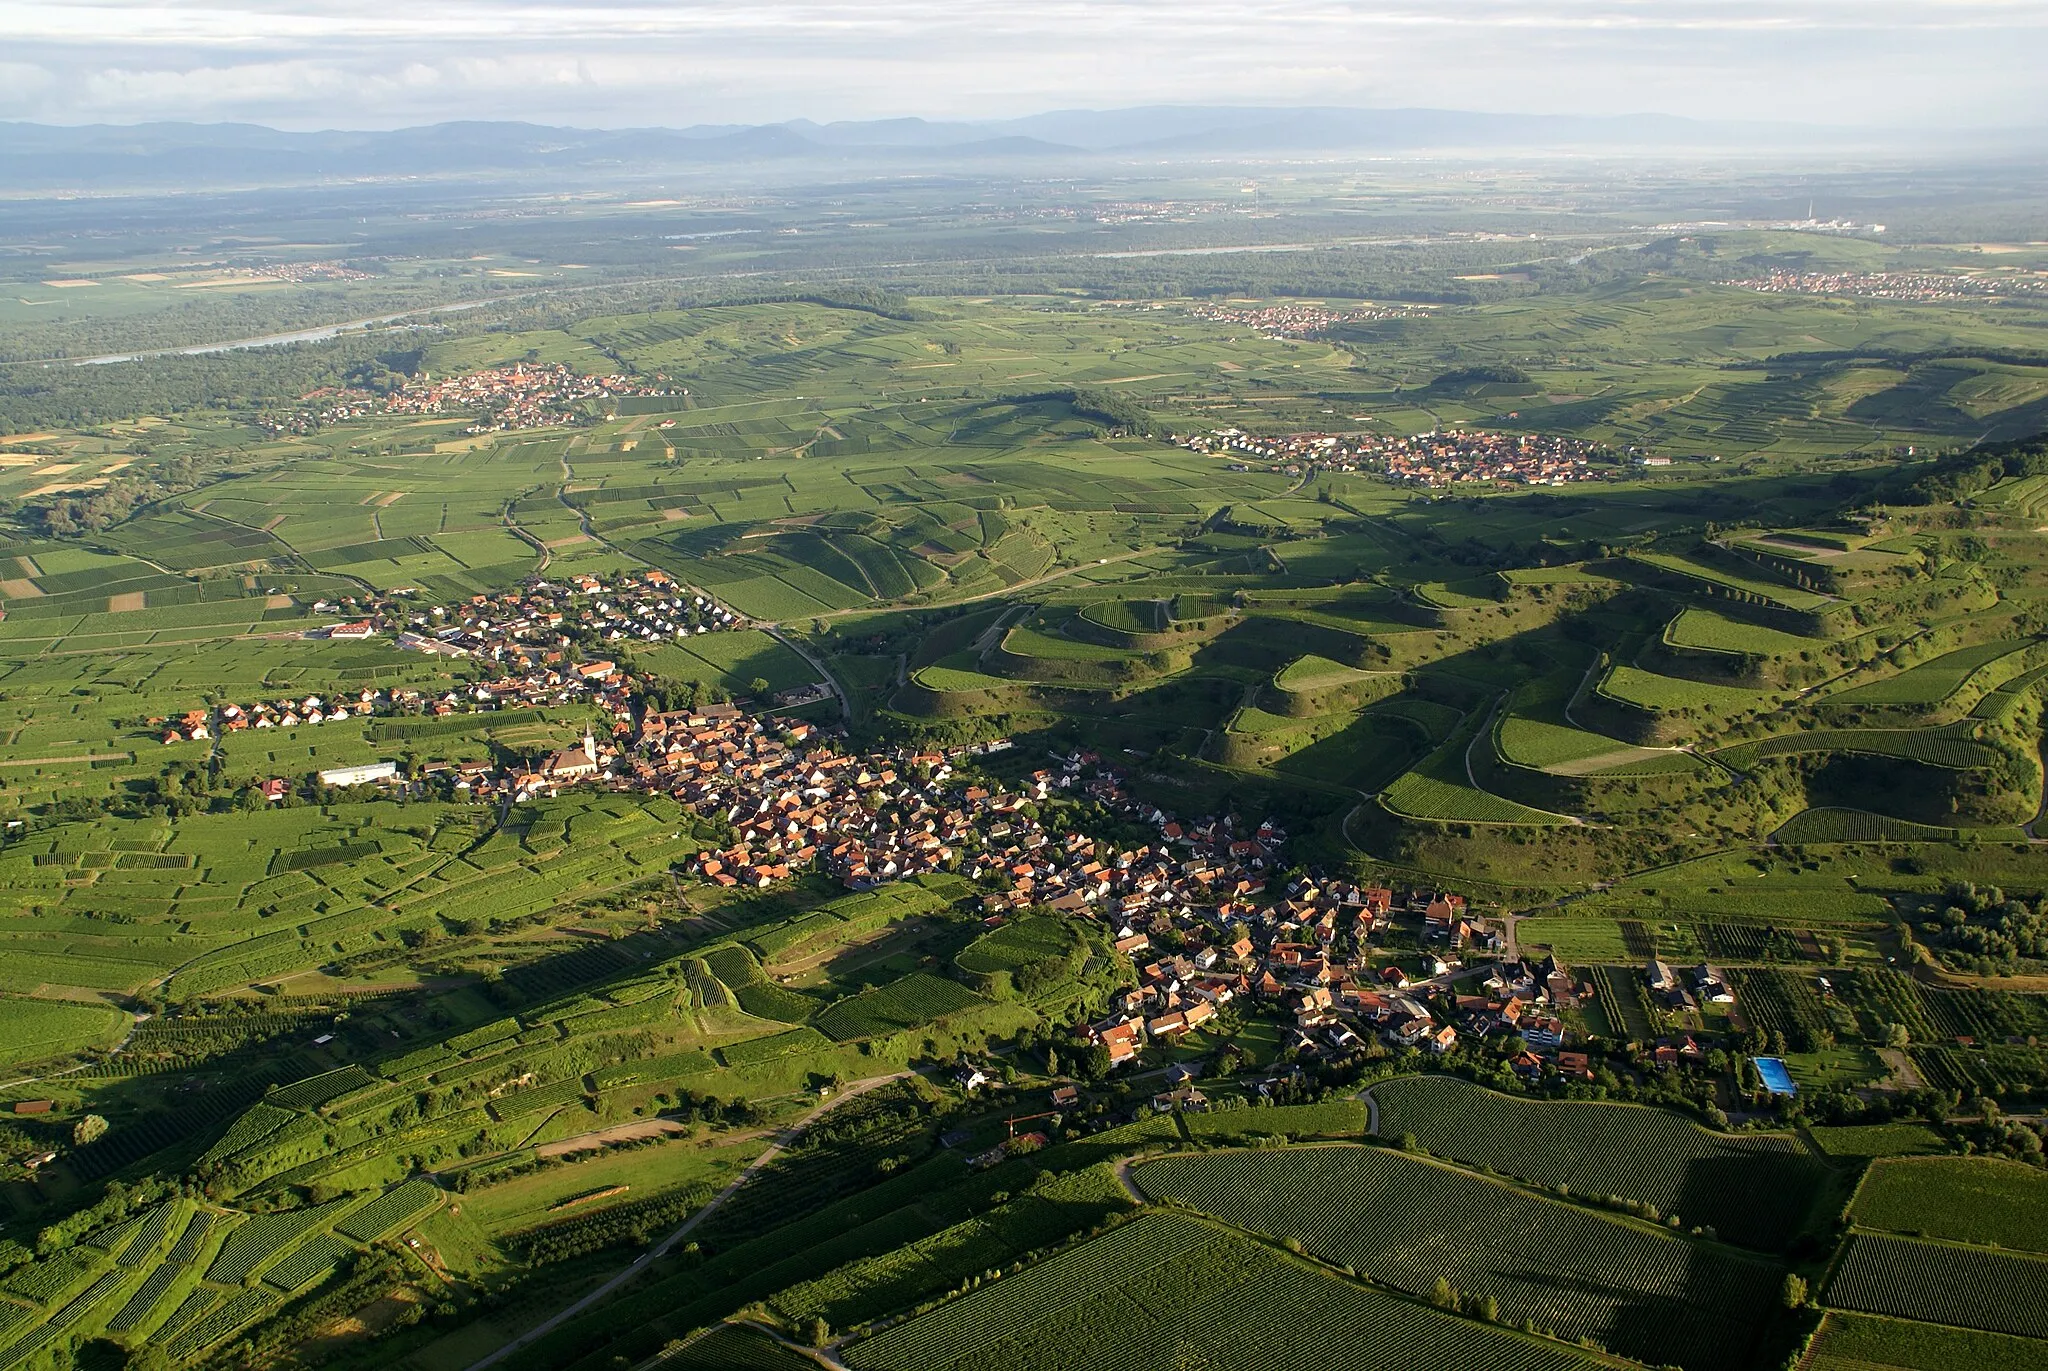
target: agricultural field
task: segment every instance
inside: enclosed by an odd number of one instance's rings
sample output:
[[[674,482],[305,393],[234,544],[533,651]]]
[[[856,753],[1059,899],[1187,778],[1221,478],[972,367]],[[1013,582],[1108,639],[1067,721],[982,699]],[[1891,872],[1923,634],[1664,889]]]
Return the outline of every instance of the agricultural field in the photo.
[[[1663,1111],[1626,1105],[1524,1101],[1452,1079],[1419,1077],[1393,1081],[1375,1088],[1380,1137],[1394,1141],[1410,1135],[1429,1152],[1547,1186],[1566,1185],[1572,1194],[1644,1202],[1691,1225],[1712,1227],[1724,1241],[1768,1251],[1780,1250],[1803,1229],[1822,1185],[1823,1168],[1794,1137],[1782,1135],[1720,1135]],[[1781,1199],[1761,1210],[1748,1197],[1766,1189]]]
[[[1976,1368],[1980,1371],[2031,1371],[2040,1364],[2042,1349],[2040,1342],[2000,1334],[1835,1311],[1828,1314],[1815,1343],[1815,1355],[1810,1364],[1817,1371],[1865,1371],[1869,1368],[1893,1371],[1950,1371],[1954,1368]]]
[[[1920,1242],[1874,1234],[1858,1234],[1850,1239],[1847,1251],[1824,1294],[1829,1305],[1875,1314],[2032,1338],[2048,1338],[2048,1260],[1975,1248]]]
[[[2020,641],[2002,640],[1961,648],[1913,666],[1895,676],[1828,695],[1824,702],[1829,706],[1897,706],[1922,708],[1937,705],[1956,694],[1973,675],[1991,664],[2020,650],[2026,644]]]
[[[2048,1252],[2048,1176],[2036,1168],[1992,1158],[1917,1158],[1879,1161],[1869,1169],[1849,1213],[1852,1222],[1861,1227],[1911,1235],[2025,1251]]]
[[[1495,1299],[1503,1323],[1541,1328],[1571,1343],[1588,1338],[1611,1351],[1643,1362],[1705,1368],[1751,1366],[1760,1328],[1742,1315],[1767,1301],[1782,1273],[1770,1263],[1682,1241],[1421,1160],[1373,1148],[1330,1148],[1225,1153],[1146,1163],[1133,1176],[1147,1196],[1177,1201],[1246,1229],[1293,1238],[1310,1254],[1417,1297],[1429,1297],[1440,1278],[1465,1295]],[[1528,1271],[1527,1252],[1544,1253],[1540,1274]],[[1516,1235],[1512,1249],[1498,1242],[1507,1232]]]
[[[1776,658],[1814,652],[1825,646],[1825,640],[1814,639],[1733,618],[1716,610],[1693,607],[1684,610],[1670,621],[1664,631],[1664,640],[1672,645],[1725,653]]]
[[[1167,1340],[1176,1359],[1236,1371],[1316,1357],[1348,1371],[1378,1371],[1424,1364],[1453,1371],[1484,1366],[1539,1371],[1598,1364],[1576,1352],[1454,1318],[1354,1283],[1198,1219],[1150,1214],[1012,1276],[970,1292],[848,1349],[846,1361],[860,1371],[937,1371],[999,1364],[1047,1371],[1145,1364]],[[1275,1307],[1292,1311],[1284,1321],[1267,1317]]]
[[[1842,752],[1902,758],[1944,768],[1967,769],[1995,764],[1999,755],[1989,746],[1974,739],[1974,727],[1966,723],[1927,729],[1814,729],[1717,750],[1714,759],[1734,768],[1747,771],[1766,758],[1800,754]]]

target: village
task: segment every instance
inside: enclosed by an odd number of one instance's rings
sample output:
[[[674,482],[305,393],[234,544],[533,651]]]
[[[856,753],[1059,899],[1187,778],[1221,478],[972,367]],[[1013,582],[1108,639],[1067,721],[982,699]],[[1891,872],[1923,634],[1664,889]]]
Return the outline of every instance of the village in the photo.
[[[538,577],[522,590],[474,597],[451,605],[423,606],[405,589],[381,596],[316,602],[315,613],[361,615],[310,634],[336,642],[361,642],[388,635],[400,649],[487,664],[486,679],[436,693],[365,688],[345,697],[308,696],[270,701],[229,702],[147,722],[165,744],[205,740],[245,730],[325,724],[367,715],[414,714],[435,717],[492,710],[590,704],[619,722],[631,723],[633,700],[624,675],[610,659],[584,659],[580,650],[671,642],[745,626],[734,612],[699,593],[686,592],[658,568],[609,578],[583,575],[553,581]]]
[[[424,372],[387,395],[350,387],[328,387],[304,395],[299,409],[289,414],[268,416],[260,422],[271,433],[304,433],[323,426],[382,415],[432,416],[450,412],[470,412],[480,416],[462,432],[471,435],[572,424],[597,417],[595,406],[624,397],[669,394],[660,377],[651,385],[623,375],[596,376],[578,372],[563,364],[526,363],[489,368],[437,381]]]
[[[1763,276],[1732,281],[1728,284],[1761,292],[1818,295],[1846,295],[1907,302],[1936,302],[2048,293],[2048,277],[2007,275],[1995,280],[1956,274],[1913,272],[1802,272],[1774,270]]]
[[[1268,339],[1295,339],[1315,336],[1341,324],[1398,318],[1426,312],[1415,307],[1378,305],[1336,306],[1316,301],[1291,301],[1279,304],[1231,301],[1188,306],[1188,314],[1208,322],[1245,327]]]
[[[1087,749],[1047,756],[1047,764],[999,783],[985,764],[1015,750],[1007,739],[930,750],[844,751],[843,729],[772,711],[794,701],[741,704],[706,697],[669,709],[614,660],[590,655],[608,643],[650,641],[744,626],[737,616],[654,569],[608,579],[588,575],[446,606],[422,607],[402,593],[350,608],[366,615],[328,631],[346,640],[391,633],[400,647],[490,662],[493,676],[437,695],[399,688],[218,705],[159,722],[167,742],[389,714],[425,716],[576,705],[597,715],[578,743],[514,762],[373,762],[318,772],[319,786],[438,790],[450,798],[524,804],[584,787],[670,796],[726,835],[688,860],[687,873],[719,889],[766,889],[810,873],[856,892],[924,873],[951,871],[983,886],[979,912],[990,927],[1038,911],[1096,920],[1131,971],[1131,984],[1083,1034],[1108,1071],[1166,1051],[1226,1013],[1256,1012],[1283,1025],[1282,1051],[1294,1062],[1345,1056],[1373,1043],[1445,1057],[1463,1044],[1508,1044],[1516,1073],[1591,1082],[1595,1068],[1566,1017],[1611,989],[1550,958],[1522,959],[1503,920],[1476,917],[1461,894],[1323,880],[1286,862],[1284,829],[1227,815],[1183,819],[1131,793],[1123,770]],[[1652,960],[1639,990],[1644,1006],[1698,1024],[1701,1005],[1733,1003],[1726,976],[1706,964],[1683,972]],[[1039,817],[1068,801],[1153,840],[1124,847]],[[1642,1049],[1647,1068],[1704,1065],[1708,1052],[1684,1030]],[[295,783],[272,777],[258,787],[264,803],[292,801]],[[1183,1079],[1166,1108],[1203,1108],[1199,1090]]]
[[[1228,428],[1175,438],[1180,445],[1194,452],[1237,458],[1228,468],[1234,471],[1262,470],[1299,477],[1320,472],[1372,472],[1398,483],[1434,488],[1471,483],[1491,483],[1502,486],[1552,486],[1611,477],[1618,468],[1593,465],[1598,446],[1578,440],[1543,435],[1453,430],[1409,436],[1390,436],[1371,433],[1256,435]]]

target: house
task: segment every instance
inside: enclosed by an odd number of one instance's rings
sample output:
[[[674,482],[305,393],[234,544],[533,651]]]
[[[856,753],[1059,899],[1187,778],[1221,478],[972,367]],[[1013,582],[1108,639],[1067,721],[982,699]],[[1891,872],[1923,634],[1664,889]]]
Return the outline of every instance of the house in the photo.
[[[1178,1110],[1182,1112],[1206,1112],[1209,1106],[1207,1098],[1197,1089],[1191,1086],[1182,1087],[1153,1096],[1152,1107],[1156,1113],[1169,1113]]]
[[[272,804],[280,802],[290,793],[290,785],[283,778],[271,778],[260,783],[257,788],[258,792],[265,801]]]
[[[1435,1027],[1432,1021],[1425,1017],[1411,1015],[1396,1019],[1388,1025],[1381,1035],[1390,1046],[1409,1048],[1421,1047],[1431,1036]]]
[[[1142,1045],[1142,1026],[1136,1021],[1129,1021],[1104,1030],[1097,1035],[1099,1044],[1106,1049],[1112,1067],[1128,1062],[1136,1057]]]
[[[954,1079],[963,1089],[971,1092],[989,1084],[991,1079],[977,1067],[970,1065],[959,1068],[954,1074]]]
[[[369,621],[356,621],[333,626],[328,633],[328,639],[338,641],[363,641],[375,635],[375,629]]]
[[[1056,1109],[1063,1110],[1071,1108],[1080,1102],[1081,1094],[1076,1086],[1063,1086],[1055,1089],[1050,1093],[1050,1102]]]
[[[1690,972],[1694,994],[1703,1002],[1726,1005],[1734,1003],[1735,996],[1724,975],[1717,969],[1703,963]]]

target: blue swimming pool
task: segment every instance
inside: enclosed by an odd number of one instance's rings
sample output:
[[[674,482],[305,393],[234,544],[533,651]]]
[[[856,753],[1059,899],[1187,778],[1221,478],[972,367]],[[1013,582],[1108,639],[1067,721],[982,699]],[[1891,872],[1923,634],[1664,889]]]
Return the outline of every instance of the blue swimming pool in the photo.
[[[1756,1057],[1752,1060],[1767,1091],[1776,1095],[1791,1096],[1797,1095],[1797,1087],[1782,1060],[1774,1057]]]

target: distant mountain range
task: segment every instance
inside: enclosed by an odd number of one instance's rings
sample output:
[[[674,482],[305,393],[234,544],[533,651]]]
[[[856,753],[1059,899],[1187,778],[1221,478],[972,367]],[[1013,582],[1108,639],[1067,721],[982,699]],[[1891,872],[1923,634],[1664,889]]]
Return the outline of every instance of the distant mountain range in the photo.
[[[443,177],[544,172],[594,174],[813,162],[822,166],[1063,162],[1122,157],[1168,160],[1350,153],[1703,151],[1868,143],[1868,132],[1709,122],[1657,115],[1601,117],[1507,115],[1446,110],[1153,106],[1109,111],[1061,111],[1002,121],[938,122],[917,119],[595,130],[505,122],[457,122],[389,131],[285,132],[257,125],[167,123],[71,126],[0,122],[0,189],[20,192],[283,185],[356,178]]]

